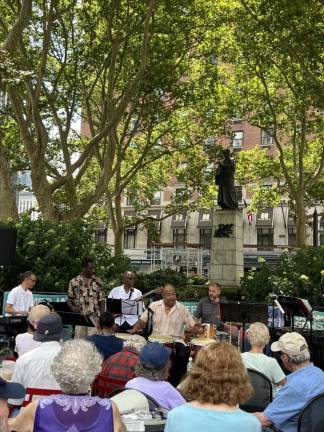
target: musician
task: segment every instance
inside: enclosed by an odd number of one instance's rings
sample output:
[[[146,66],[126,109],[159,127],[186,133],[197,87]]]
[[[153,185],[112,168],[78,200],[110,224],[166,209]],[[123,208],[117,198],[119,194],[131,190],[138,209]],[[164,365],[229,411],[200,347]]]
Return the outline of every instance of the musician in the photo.
[[[88,316],[93,322],[97,321],[100,315],[105,309],[105,292],[101,279],[95,276],[95,272],[96,268],[94,260],[91,258],[87,257],[82,260],[82,272],[70,281],[68,289],[68,297],[67,302],[72,311],[76,313],[80,313]],[[96,331],[95,327],[75,326],[75,338],[82,338],[95,333]]]
[[[208,285],[208,296],[200,300],[195,311],[194,315],[197,319],[201,319],[201,323],[206,323],[216,325],[217,330],[223,330],[223,324],[221,320],[221,310],[220,306],[221,302],[220,298],[221,296],[221,289],[220,285],[216,282],[210,282]]]
[[[184,329],[186,325],[193,333],[203,333],[201,325],[195,322],[191,314],[186,307],[177,301],[174,287],[170,284],[165,284],[162,290],[162,300],[151,303],[147,310],[143,313],[138,321],[128,333],[135,333],[144,328],[148,320],[149,314],[152,315],[153,335],[172,336],[176,339],[175,346],[175,353],[172,366],[170,370],[170,375],[169,380],[174,386],[178,385],[182,377],[186,372],[189,354],[187,354],[185,345],[182,341],[184,337]]]
[[[36,282],[36,278],[35,274],[31,271],[27,271],[22,274],[21,279],[21,284],[11,290],[8,296],[6,304],[5,311],[7,316],[20,315],[28,315],[30,309],[34,306],[33,295],[31,291],[34,286]]]
[[[140,312],[143,308],[141,299],[142,295],[142,292],[134,287],[135,276],[133,272],[127,270],[123,275],[123,285],[118,286],[112,289],[107,298],[115,299],[130,300],[139,300],[140,302],[138,305]],[[126,332],[133,328],[134,324],[138,321],[139,315],[126,315],[123,314],[119,315],[115,315],[115,324],[118,326],[117,331],[120,332]]]

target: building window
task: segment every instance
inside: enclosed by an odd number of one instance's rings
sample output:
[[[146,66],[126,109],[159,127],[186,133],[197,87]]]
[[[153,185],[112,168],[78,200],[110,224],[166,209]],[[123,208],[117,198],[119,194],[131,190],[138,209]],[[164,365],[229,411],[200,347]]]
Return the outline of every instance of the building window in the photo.
[[[136,247],[136,228],[127,228],[124,232],[124,249],[135,249]]]
[[[320,220],[320,232],[319,230],[320,238],[320,245],[324,245],[324,216],[322,216]]]
[[[154,191],[154,196],[151,202],[151,205],[160,205],[161,203],[161,191],[156,191],[155,193]]]
[[[261,130],[261,146],[264,147],[268,147],[272,146],[273,142],[273,128],[267,128]]]
[[[212,237],[212,229],[210,228],[201,228],[199,231],[200,238],[199,243],[202,245],[206,245],[210,246],[211,245]],[[205,216],[204,214],[203,216]]]
[[[257,242],[258,250],[271,250],[274,248],[272,248],[274,241],[273,228],[263,227],[261,228],[257,228]]]
[[[179,228],[175,228],[174,230],[173,228],[173,243],[176,244],[184,244],[186,241],[186,229]]]
[[[107,228],[105,227],[100,227],[95,230],[95,240],[101,243],[106,244],[107,242]]]
[[[295,226],[288,226],[288,246],[295,246],[297,245],[296,228]]]
[[[239,149],[243,147],[244,136],[244,132],[242,131],[234,131],[232,134],[232,145],[233,149]]]
[[[240,124],[242,123],[242,119],[238,117],[233,117],[232,120],[232,124]]]
[[[242,203],[243,201],[243,193],[242,186],[238,185],[239,186],[235,186],[235,190],[237,201],[238,203]]]

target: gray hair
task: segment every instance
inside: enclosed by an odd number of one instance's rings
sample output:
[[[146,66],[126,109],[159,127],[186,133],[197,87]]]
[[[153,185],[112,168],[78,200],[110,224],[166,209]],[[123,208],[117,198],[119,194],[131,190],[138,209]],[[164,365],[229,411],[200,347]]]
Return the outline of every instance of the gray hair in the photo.
[[[140,352],[146,344],[147,342],[145,338],[139,335],[132,335],[131,337],[124,342],[123,347],[126,348],[132,348],[135,350],[139,353],[141,353]]]
[[[310,360],[310,354],[308,350],[306,350],[306,351],[300,354],[296,355],[289,355],[287,354],[289,358],[289,362],[294,364],[298,365]]]
[[[247,332],[249,341],[251,346],[259,346],[261,347],[266,345],[269,343],[270,337],[269,331],[266,325],[260,322],[256,322],[251,324]]]
[[[62,391],[67,394],[81,393],[87,391],[96,376],[101,370],[103,358],[96,349],[95,345],[87,341],[79,339],[71,340],[64,343],[61,350],[56,356],[51,367],[52,373],[59,384]]]
[[[163,368],[159,370],[151,368],[146,368],[142,363],[138,362],[135,368],[135,373],[137,377],[143,377],[149,380],[154,381],[163,381],[167,380],[169,373],[170,366],[168,361],[167,363]]]

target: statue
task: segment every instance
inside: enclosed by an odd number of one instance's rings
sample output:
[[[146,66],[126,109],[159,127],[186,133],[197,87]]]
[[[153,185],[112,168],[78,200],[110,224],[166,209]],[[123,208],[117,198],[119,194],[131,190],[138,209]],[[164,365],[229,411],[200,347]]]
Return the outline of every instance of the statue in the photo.
[[[218,204],[223,210],[228,209],[237,209],[238,205],[235,191],[234,182],[235,163],[234,159],[230,158],[230,150],[225,148],[224,153],[224,159],[220,163],[217,169],[216,173],[215,182],[218,187]]]

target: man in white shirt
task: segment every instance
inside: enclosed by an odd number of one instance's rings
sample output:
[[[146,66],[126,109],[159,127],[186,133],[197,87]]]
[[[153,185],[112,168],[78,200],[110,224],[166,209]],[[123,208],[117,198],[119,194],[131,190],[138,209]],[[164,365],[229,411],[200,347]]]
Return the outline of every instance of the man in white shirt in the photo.
[[[20,315],[25,315],[27,316],[31,307],[34,306],[33,297],[31,290],[34,286],[36,282],[36,278],[35,274],[31,271],[27,271],[22,274],[21,279],[21,284],[11,290],[8,296],[6,304],[5,311],[7,316]]]
[[[63,339],[63,326],[61,317],[56,312],[45,316],[38,321],[38,325],[33,337],[35,341],[41,342],[40,346],[33,349],[17,359],[12,378],[12,382],[16,382],[21,384],[26,388],[28,387],[55,390],[60,388],[50,369],[54,359],[61,349],[61,346],[59,341]],[[21,405],[23,401],[19,400],[9,400],[10,405]]]
[[[135,277],[134,273],[128,271],[123,274],[123,285],[113,288],[107,297],[113,299],[132,300],[139,300],[142,296],[142,292],[134,287],[134,283]],[[138,321],[139,315],[126,315],[122,314],[115,317],[115,324],[119,326],[117,331],[122,332],[126,332],[133,327],[136,322]],[[138,304],[138,313],[141,314],[142,312],[143,304],[141,300]]]

